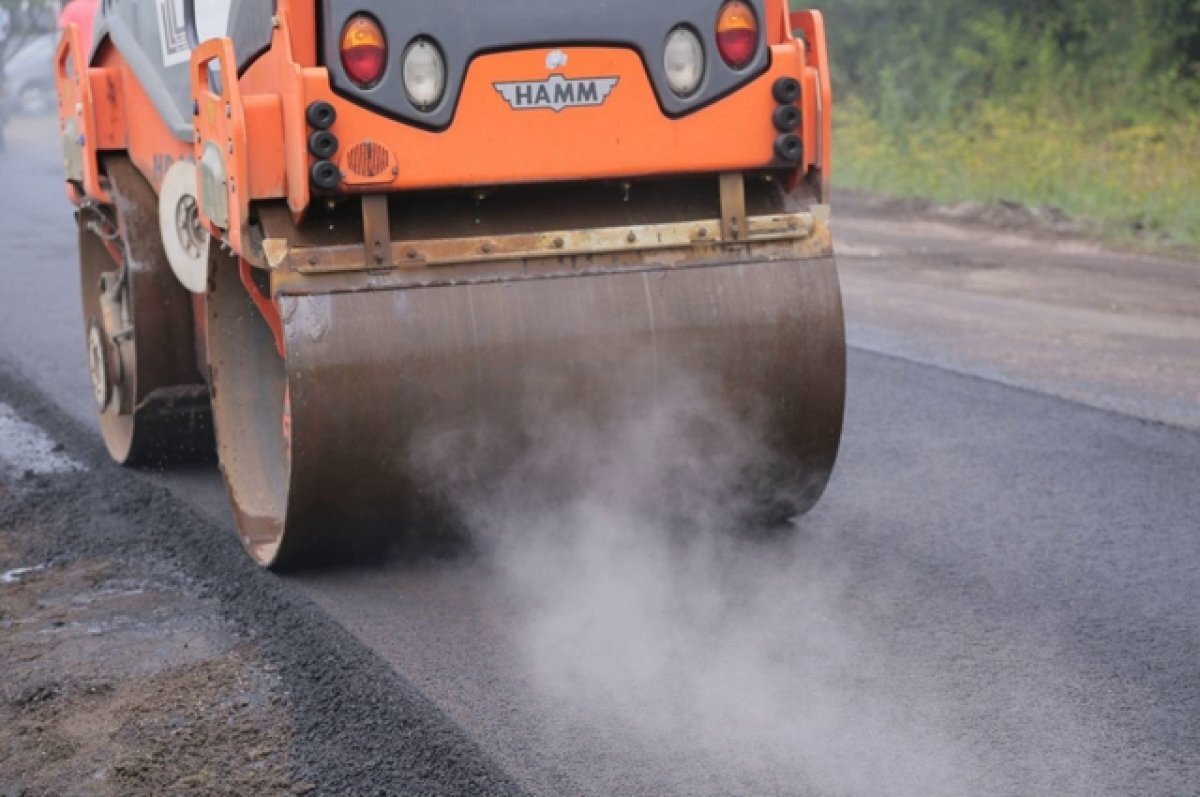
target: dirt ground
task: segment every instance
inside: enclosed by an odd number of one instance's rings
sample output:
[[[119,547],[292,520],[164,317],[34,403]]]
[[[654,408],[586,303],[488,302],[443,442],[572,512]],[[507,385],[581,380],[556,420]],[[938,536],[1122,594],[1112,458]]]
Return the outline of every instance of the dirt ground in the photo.
[[[91,558],[41,560],[42,539],[53,532],[26,515],[18,523],[0,523],[0,661],[4,662],[0,691],[0,797],[66,795],[303,794],[312,787],[292,781],[289,751],[292,733],[278,676],[262,660],[254,645],[225,629],[211,603],[188,592],[187,585],[138,562]],[[0,501],[10,507],[22,501],[22,479],[0,472]],[[22,518],[22,512],[5,512],[0,518]]]
[[[835,205],[835,246],[851,346],[1062,397],[1071,401],[1171,425],[1200,429],[1200,289],[1200,252],[1190,259],[1181,247],[1165,255],[1103,245],[1073,231],[1074,223],[1046,208],[1040,211],[1014,206],[943,206],[845,193]]]
[[[418,795],[457,797],[522,793],[511,778],[417,688],[353,638],[292,584],[250,563],[232,529],[185,504],[151,472],[136,473],[112,464],[95,431],[63,416],[26,382],[6,371],[0,357],[0,408],[8,407],[9,446],[0,436],[0,797],[55,795]],[[55,456],[31,456],[47,446]]]

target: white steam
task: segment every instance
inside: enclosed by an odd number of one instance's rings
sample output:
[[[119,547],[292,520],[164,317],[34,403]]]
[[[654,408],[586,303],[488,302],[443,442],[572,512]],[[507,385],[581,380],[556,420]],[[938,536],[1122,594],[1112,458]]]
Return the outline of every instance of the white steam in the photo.
[[[783,536],[745,527],[758,501],[779,499],[778,491],[754,483],[774,456],[761,441],[770,437],[747,412],[724,406],[694,381],[679,378],[672,390],[621,418],[597,418],[569,410],[530,413],[531,452],[511,466],[487,494],[456,490],[462,512],[521,606],[519,640],[530,678],[551,705],[662,760],[667,767],[697,769],[685,790],[725,794],[966,794],[972,791],[937,704],[922,685],[919,699],[894,691],[904,677],[842,605],[847,576],[835,565],[807,555],[812,538],[803,526]]]

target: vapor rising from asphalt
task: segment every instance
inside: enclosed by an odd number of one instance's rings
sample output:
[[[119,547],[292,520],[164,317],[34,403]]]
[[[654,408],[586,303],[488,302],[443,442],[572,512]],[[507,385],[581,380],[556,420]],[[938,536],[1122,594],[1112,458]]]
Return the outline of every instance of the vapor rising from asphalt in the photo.
[[[612,733],[679,766],[721,773],[723,794],[740,782],[747,793],[899,794],[970,794],[969,776],[933,691],[915,679],[901,694],[894,687],[906,677],[842,605],[849,577],[836,563],[811,557],[812,533],[801,520],[793,535],[768,535],[746,526],[762,464],[773,459],[753,421],[718,402],[692,380],[680,379],[673,390],[622,418],[600,422],[569,410],[541,413],[530,429],[536,453],[513,463],[499,487],[484,494],[459,492],[463,510],[502,577],[520,597],[522,648],[531,681],[565,714]]]

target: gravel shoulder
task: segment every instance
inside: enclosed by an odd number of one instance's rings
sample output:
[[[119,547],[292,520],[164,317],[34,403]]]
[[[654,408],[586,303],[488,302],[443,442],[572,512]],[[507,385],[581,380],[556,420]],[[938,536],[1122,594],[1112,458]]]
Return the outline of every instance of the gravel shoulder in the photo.
[[[1118,250],[1059,227],[1067,223],[1033,219],[1031,210],[978,208],[976,213],[848,194],[836,207],[834,222],[850,343],[859,348],[972,375],[1148,420],[1200,429],[1200,260]]]
[[[0,658],[7,664],[0,690],[0,795],[321,794],[505,794],[519,791],[470,739],[414,689],[286,583],[249,565],[232,534],[179,502],[166,489],[109,464],[93,435],[45,404],[30,386],[0,371],[0,401],[46,432],[86,470],[45,476],[0,466]]]
[[[883,219],[919,220],[949,224],[986,233],[1004,232],[1017,233],[1047,241],[1070,242],[1102,246],[1111,252],[1155,256],[1200,262],[1200,247],[1185,244],[1135,228],[1117,228],[1070,216],[1055,206],[1032,207],[1018,202],[1002,201],[990,204],[974,201],[943,203],[924,198],[893,197],[845,188],[836,188],[833,203],[837,212]]]
[[[170,573],[153,572],[147,562],[125,563],[106,558],[45,556],[45,528],[22,510],[54,490],[47,483],[0,485],[0,516],[7,521],[0,535],[0,655],[9,665],[0,692],[0,795],[60,795],[263,794],[308,793],[312,786],[294,777],[289,752],[293,736],[282,686],[272,667],[263,663],[260,649],[217,620],[215,608]]]

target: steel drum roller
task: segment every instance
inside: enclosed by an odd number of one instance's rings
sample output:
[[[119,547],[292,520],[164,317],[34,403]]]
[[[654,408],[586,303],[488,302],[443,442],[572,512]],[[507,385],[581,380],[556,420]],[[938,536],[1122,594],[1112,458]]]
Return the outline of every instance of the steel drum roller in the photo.
[[[254,558],[267,565],[286,567],[324,561],[378,545],[453,517],[453,505],[431,462],[468,468],[473,478],[485,482],[527,451],[539,415],[565,407],[599,421],[646,406],[682,374],[721,394],[719,400],[757,415],[759,435],[786,467],[775,476],[797,487],[797,513],[819,499],[835,460],[841,429],[846,379],[842,309],[834,260],[827,258],[640,270],[565,278],[522,278],[488,283],[279,297],[287,361],[280,359],[269,330],[230,269],[218,269],[210,307],[209,350],[213,365],[214,408],[223,443],[222,462],[241,532]]]

